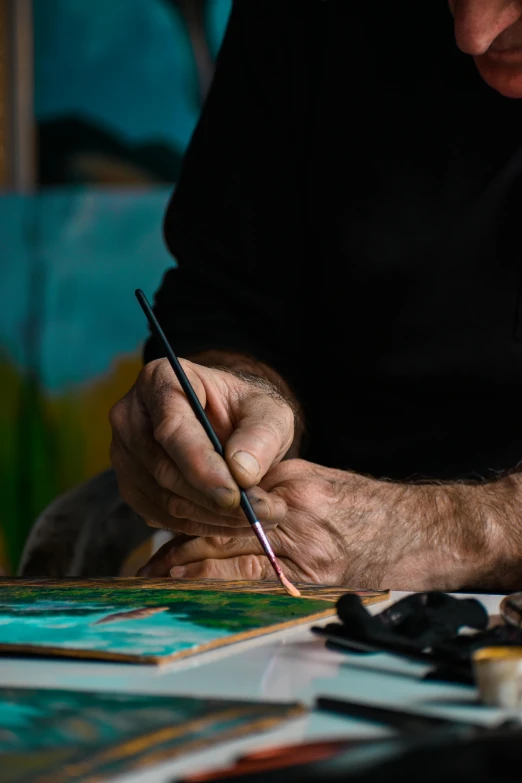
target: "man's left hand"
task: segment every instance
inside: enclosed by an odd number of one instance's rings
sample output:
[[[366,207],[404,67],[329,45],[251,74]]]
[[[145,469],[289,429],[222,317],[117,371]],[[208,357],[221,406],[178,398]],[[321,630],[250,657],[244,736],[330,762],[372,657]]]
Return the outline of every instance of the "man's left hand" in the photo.
[[[373,514],[368,503],[369,486],[380,483],[358,475],[323,467],[297,459],[283,462],[270,471],[261,484],[262,489],[284,500],[288,508],[287,517],[274,529],[266,534],[287,577],[298,582],[359,587],[379,588],[384,578],[390,556],[391,532],[385,525],[385,515]],[[139,575],[183,579],[274,580],[275,575],[256,538],[198,537],[180,545],[175,540],[165,545],[141,571]]]

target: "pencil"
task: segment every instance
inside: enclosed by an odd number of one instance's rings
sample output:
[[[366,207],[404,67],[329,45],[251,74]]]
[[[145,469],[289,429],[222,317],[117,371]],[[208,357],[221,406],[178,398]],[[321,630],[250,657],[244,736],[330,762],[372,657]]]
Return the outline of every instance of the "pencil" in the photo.
[[[174,351],[160,325],[145,295],[141,289],[136,289],[135,295],[149,323],[153,333],[163,346],[166,356],[195,415],[205,431],[215,450],[224,459],[224,450],[199,400]],[[240,505],[272,567],[278,579],[288,594],[294,597],[299,597],[300,593],[297,589],[284,575],[260,522],[257,518],[245,490],[238,487],[240,494]]]

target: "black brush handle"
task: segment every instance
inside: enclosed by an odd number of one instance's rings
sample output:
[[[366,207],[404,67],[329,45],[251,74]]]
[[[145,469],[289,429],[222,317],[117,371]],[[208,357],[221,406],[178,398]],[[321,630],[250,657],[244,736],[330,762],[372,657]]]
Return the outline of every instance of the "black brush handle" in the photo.
[[[205,431],[217,453],[224,458],[224,450],[182,366],[172,348],[153,311],[142,289],[136,289],[135,295],[149,323],[152,331],[163,347],[167,358],[198,420]],[[252,526],[260,524],[257,519],[254,511],[245,490],[240,488],[240,504],[248,521]]]

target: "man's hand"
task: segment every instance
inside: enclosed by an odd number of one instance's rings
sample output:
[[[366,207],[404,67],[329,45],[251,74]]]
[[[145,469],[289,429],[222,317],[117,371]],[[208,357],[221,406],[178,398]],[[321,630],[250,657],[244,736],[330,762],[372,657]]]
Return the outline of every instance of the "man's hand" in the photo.
[[[270,497],[279,499],[289,509],[286,518],[268,536],[275,552],[287,576],[294,581],[329,584],[345,584],[353,573],[353,561],[350,555],[350,542],[342,508],[342,499],[347,487],[335,479],[348,476],[340,471],[331,470],[297,459],[283,462],[269,472],[262,485]],[[139,574],[150,576],[195,579],[205,578],[258,580],[276,577],[256,538],[238,538],[210,537],[193,539],[180,545],[177,541],[168,542]]]
[[[379,481],[352,473],[322,467],[296,459],[283,462],[270,470],[261,485],[267,493],[283,501],[288,509],[286,518],[267,535],[287,576],[293,581],[360,588],[418,590],[455,590],[465,587],[480,589],[520,589],[522,541],[509,530],[510,520],[518,525],[522,476],[510,477],[489,485],[413,485]],[[209,578],[220,579],[274,580],[274,574],[256,539],[215,537],[169,542],[149,562],[139,575],[193,579]]]
[[[326,468],[298,459],[285,461],[270,471],[262,483],[264,490],[283,501],[288,509],[286,519],[267,535],[286,574],[291,580],[299,582],[374,588],[385,585],[391,562],[398,558],[405,539],[414,540],[414,530],[407,525],[394,532],[387,522],[387,515],[375,500],[377,493],[387,492],[390,506],[400,504],[400,497],[408,488],[381,483],[352,473]],[[212,578],[223,579],[274,580],[274,574],[256,539],[213,537],[194,539],[185,543],[170,542],[159,551],[142,571],[140,575],[191,579]]]
[[[122,498],[152,526],[164,528],[194,536],[221,535],[249,536],[253,533],[239,506],[239,487],[250,489],[249,496],[258,517],[268,529],[281,521],[287,512],[283,497],[268,493],[257,486],[267,472],[281,461],[292,444],[294,433],[294,411],[272,384],[260,379],[249,379],[221,370],[213,369],[182,360],[185,371],[225,450],[225,460],[217,454],[193,412],[167,360],[161,359],[145,365],[130,392],[111,409],[110,418],[112,429],[111,460],[116,473]]]

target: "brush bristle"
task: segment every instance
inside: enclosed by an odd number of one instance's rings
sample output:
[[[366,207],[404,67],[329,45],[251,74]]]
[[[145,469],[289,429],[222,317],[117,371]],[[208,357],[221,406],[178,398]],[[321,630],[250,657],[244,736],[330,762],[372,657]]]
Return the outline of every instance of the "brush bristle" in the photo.
[[[287,593],[293,597],[301,597],[301,593],[281,572],[280,579],[281,583],[285,589]]]

